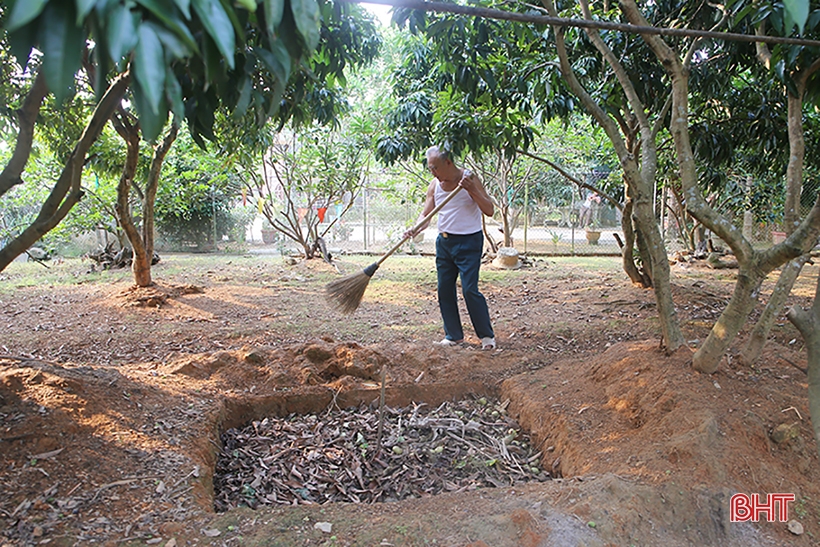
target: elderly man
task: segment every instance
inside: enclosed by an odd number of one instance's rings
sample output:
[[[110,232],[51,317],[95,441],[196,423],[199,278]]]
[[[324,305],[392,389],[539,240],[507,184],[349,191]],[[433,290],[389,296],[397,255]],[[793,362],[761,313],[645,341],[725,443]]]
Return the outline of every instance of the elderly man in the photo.
[[[457,167],[448,155],[436,146],[427,150],[427,166],[434,177],[428,188],[420,220],[459,187],[464,189],[438,212],[438,234],[436,246],[437,289],[439,305],[444,325],[445,338],[436,344],[451,346],[463,343],[464,335],[457,304],[457,276],[461,276],[462,292],[474,330],[481,341],[482,349],[495,349],[496,343],[486,300],[478,288],[479,273],[483,246],[482,215],[492,216],[494,209],[492,200],[478,177],[469,170]],[[414,236],[427,227],[428,222],[406,232],[404,236]]]

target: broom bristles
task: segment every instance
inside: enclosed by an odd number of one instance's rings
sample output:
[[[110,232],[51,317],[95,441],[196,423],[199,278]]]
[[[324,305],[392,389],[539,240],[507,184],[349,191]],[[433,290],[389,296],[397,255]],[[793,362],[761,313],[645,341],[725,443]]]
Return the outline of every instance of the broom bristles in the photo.
[[[355,311],[361,302],[362,298],[371,278],[365,271],[360,272],[332,282],[326,286],[326,298],[337,310],[345,314],[349,314]]]

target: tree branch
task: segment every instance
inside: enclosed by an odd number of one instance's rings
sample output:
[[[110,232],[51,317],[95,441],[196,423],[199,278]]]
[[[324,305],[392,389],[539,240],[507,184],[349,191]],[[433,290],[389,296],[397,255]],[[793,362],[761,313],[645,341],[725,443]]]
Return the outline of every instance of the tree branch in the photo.
[[[11,158],[0,175],[0,197],[13,187],[23,183],[22,174],[30,155],[33,141],[35,124],[42,102],[48,91],[42,68],[38,73],[30,90],[17,114],[19,127],[15,149]]]
[[[130,81],[130,72],[125,72],[113,80],[105,94],[98,104],[84,131],[66,163],[60,176],[33,223],[5,247],[0,250],[0,271],[4,270],[12,260],[21,254],[35,242],[59,223],[82,196],[81,179],[85,158],[89,149],[99,136],[104,126],[124,96]]]
[[[561,27],[575,27],[587,29],[610,30],[646,35],[655,35],[675,37],[692,37],[753,43],[784,44],[820,47],[820,41],[807,39],[770,36],[758,36],[736,33],[705,31],[700,30],[667,28],[581,19],[574,19],[552,16],[532,15],[486,8],[478,8],[447,3],[429,2],[422,0],[338,0],[344,3],[368,3],[384,5],[396,8],[405,8],[440,13],[451,13],[500,20],[505,20]]]

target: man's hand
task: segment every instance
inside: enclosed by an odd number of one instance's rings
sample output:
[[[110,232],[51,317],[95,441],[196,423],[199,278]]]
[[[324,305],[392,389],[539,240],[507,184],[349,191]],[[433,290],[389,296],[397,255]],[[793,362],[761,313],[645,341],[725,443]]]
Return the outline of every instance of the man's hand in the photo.
[[[472,195],[476,191],[480,185],[480,182],[478,178],[472,171],[468,169],[464,169],[462,177],[458,184],[465,190]]]

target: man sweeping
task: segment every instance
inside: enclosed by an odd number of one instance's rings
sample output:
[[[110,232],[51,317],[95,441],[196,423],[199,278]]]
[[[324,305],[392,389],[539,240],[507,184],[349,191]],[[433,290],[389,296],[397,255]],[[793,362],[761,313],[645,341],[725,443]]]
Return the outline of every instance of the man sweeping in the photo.
[[[478,288],[479,273],[483,246],[482,215],[492,216],[494,209],[492,200],[478,177],[469,170],[457,167],[447,153],[435,146],[428,149],[426,155],[428,168],[434,177],[429,186],[420,219],[426,217],[440,204],[448,200],[438,212],[438,235],[436,242],[437,295],[446,338],[436,343],[445,346],[454,346],[463,342],[464,336],[457,303],[457,276],[461,278],[462,292],[473,327],[485,350],[495,349],[496,343],[486,300]],[[404,234],[405,238],[413,237],[425,229],[429,223],[429,219],[418,223]],[[450,198],[453,191],[458,193]]]

